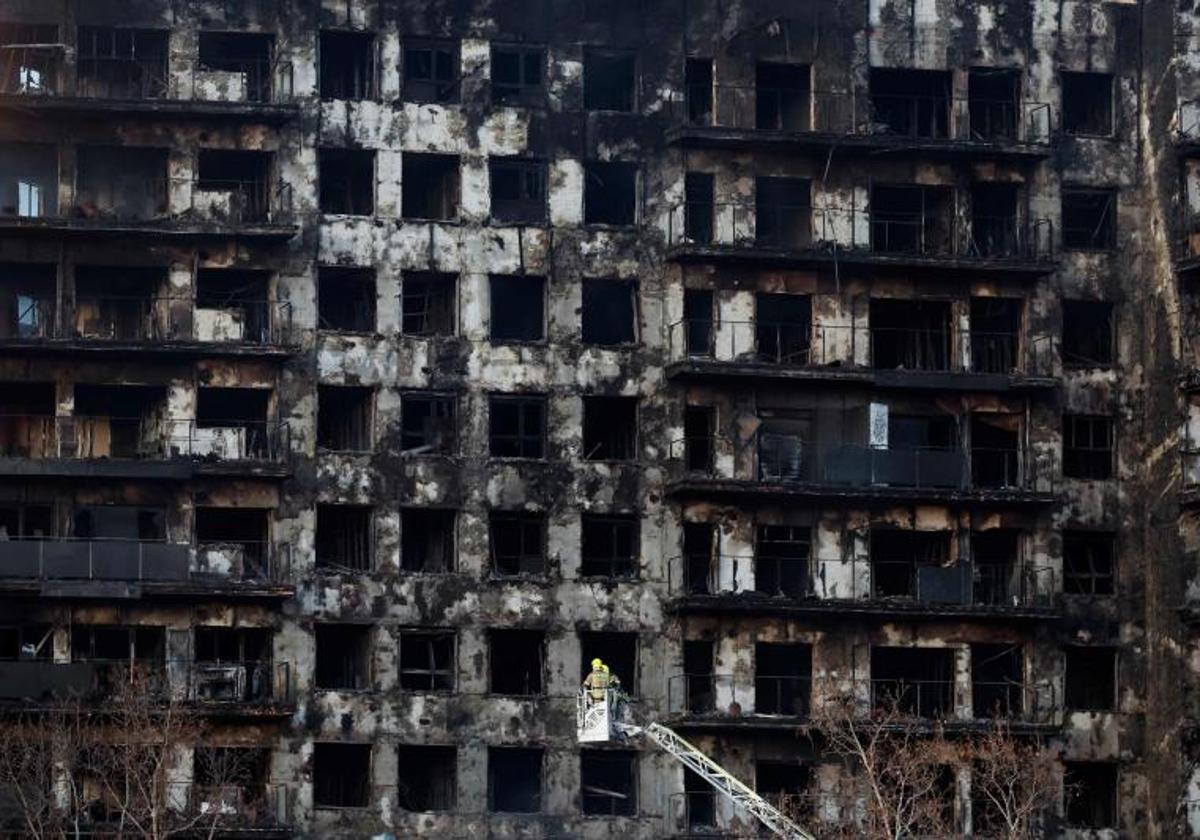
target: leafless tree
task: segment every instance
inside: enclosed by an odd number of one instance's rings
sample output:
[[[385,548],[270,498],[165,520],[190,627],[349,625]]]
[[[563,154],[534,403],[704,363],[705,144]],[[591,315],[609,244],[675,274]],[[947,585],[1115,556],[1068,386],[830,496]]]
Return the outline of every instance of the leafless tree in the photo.
[[[989,835],[1013,840],[1039,836],[1042,832],[1042,818],[1056,803],[1060,789],[1055,756],[1051,750],[1034,740],[1014,737],[1007,722],[997,719],[984,734],[965,740],[961,747],[961,760],[970,766],[973,809],[973,824],[977,832],[986,826]]]

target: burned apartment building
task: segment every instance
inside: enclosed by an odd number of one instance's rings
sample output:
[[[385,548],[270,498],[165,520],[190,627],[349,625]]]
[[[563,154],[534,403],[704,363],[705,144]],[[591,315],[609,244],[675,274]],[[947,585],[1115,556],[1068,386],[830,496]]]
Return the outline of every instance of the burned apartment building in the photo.
[[[823,754],[809,720],[831,697],[849,695],[864,714],[897,691],[909,716],[966,732],[1002,713],[1016,733],[1056,749],[1061,792],[1045,824],[1051,837],[1200,836],[1200,84],[1200,11],[1191,2],[1054,0],[4,0],[0,9],[0,713],[66,690],[103,703],[104,674],[132,663],[160,674],[172,697],[212,720],[206,744],[181,744],[172,774],[182,809],[204,785],[203,750],[239,750],[252,757],[233,824],[272,837],[751,837],[755,826],[676,762],[645,747],[581,748],[575,738],[575,692],[593,656],[612,664],[641,719],[667,722],[760,792],[805,796],[813,828],[844,815],[827,806],[848,770]],[[959,833],[990,836],[967,772],[947,784]]]

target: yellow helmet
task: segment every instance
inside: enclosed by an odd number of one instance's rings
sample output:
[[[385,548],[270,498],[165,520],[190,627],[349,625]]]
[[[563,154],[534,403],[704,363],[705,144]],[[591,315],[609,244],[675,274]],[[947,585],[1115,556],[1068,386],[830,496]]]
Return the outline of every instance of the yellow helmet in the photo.
[[[594,658],[591,663],[593,669],[598,669],[603,668],[603,664],[602,660],[598,658]]]

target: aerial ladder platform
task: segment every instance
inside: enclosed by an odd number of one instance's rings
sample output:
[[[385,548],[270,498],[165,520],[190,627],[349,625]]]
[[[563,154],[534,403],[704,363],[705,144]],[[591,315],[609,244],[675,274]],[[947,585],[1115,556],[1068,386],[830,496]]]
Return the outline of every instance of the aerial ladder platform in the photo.
[[[651,742],[702,778],[720,794],[743,809],[765,826],[776,836],[788,840],[815,840],[815,838],[757,793],[668,727],[652,722],[643,727],[626,721],[628,707],[620,691],[613,689],[592,690],[584,688],[579,694],[577,712],[577,734],[579,743],[624,742],[641,737]]]

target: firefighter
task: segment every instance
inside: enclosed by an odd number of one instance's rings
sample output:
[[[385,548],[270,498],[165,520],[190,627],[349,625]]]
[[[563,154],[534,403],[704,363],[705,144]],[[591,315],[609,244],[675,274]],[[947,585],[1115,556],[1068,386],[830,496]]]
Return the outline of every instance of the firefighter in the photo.
[[[591,663],[592,669],[583,682],[583,686],[588,692],[588,696],[593,703],[599,702],[605,698],[605,694],[612,684],[611,673],[600,658],[594,658]]]

